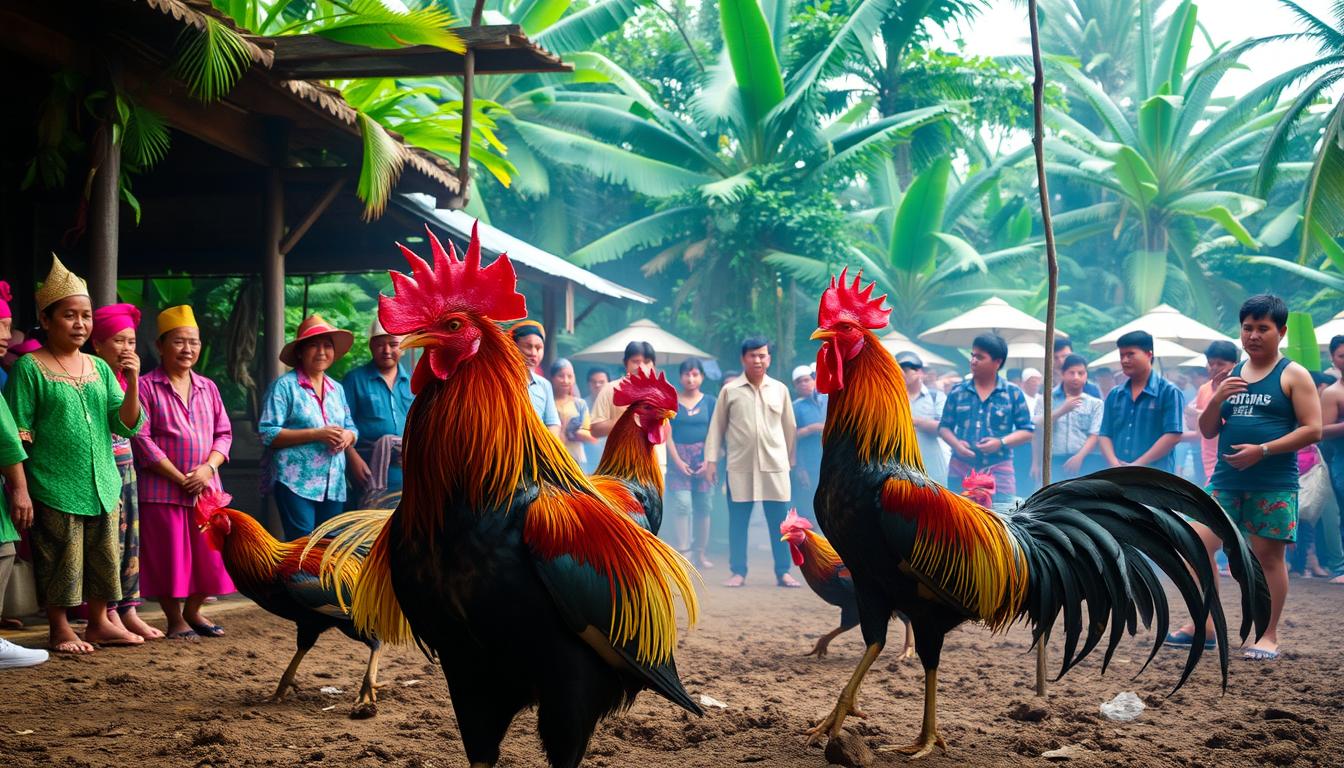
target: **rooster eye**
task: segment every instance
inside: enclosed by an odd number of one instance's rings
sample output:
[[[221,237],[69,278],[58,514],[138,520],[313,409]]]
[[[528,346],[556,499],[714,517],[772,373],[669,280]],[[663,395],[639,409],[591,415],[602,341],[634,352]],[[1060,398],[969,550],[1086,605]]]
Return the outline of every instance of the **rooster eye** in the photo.
[[[464,323],[459,319],[452,319],[447,322],[447,327],[449,331],[455,332],[461,329]]]

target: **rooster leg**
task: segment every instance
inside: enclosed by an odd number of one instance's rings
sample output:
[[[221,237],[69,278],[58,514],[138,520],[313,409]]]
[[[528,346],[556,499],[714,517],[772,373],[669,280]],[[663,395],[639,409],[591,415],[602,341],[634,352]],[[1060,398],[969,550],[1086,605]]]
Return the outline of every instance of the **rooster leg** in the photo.
[[[936,703],[937,667],[926,670],[924,708],[922,725],[920,733],[915,743],[897,750],[902,753],[909,755],[911,760],[923,757],[931,753],[936,746],[946,754],[947,750],[944,740],[938,732],[936,725]]]
[[[824,635],[818,639],[813,649],[805,656],[816,656],[820,659],[826,657],[829,643],[836,637],[852,627],[840,626]]]
[[[376,702],[377,674],[378,664],[381,652],[381,646],[375,646],[371,650],[366,672],[356,705],[349,716],[353,719],[365,719],[376,715],[377,709]]]
[[[914,633],[910,623],[908,620],[904,622],[905,633],[904,638],[904,648],[902,658],[906,659],[913,658],[915,651],[915,646]]]
[[[300,663],[311,646],[305,647],[301,645],[296,651],[283,674],[278,686],[270,701],[277,703],[283,701],[288,689],[295,688],[294,678]]]
[[[840,695],[836,705],[832,712],[813,728],[808,731],[808,744],[818,743],[822,737],[833,738],[839,735],[844,721],[850,714],[860,717],[866,717],[857,707],[857,695],[863,678],[882,650],[882,645],[876,643],[868,647],[858,666]]]

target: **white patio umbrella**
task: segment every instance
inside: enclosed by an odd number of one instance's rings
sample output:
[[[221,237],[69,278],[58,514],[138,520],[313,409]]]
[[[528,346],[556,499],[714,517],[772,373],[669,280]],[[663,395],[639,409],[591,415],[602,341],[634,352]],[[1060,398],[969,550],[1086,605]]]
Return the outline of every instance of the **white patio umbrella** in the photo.
[[[622,363],[625,348],[631,341],[645,341],[653,346],[660,366],[676,365],[689,358],[698,358],[704,360],[714,360],[713,356],[668,332],[647,318],[633,322],[625,328],[569,356],[569,360],[618,365]]]
[[[1164,366],[1181,366],[1197,356],[1202,357],[1199,353],[1174,342],[1154,337],[1154,362]],[[1089,363],[1089,368],[1110,367],[1118,367],[1120,362],[1120,354],[1118,348]]]
[[[1234,341],[1230,337],[1181,313],[1169,305],[1161,304],[1140,317],[1115,329],[1091,342],[1090,347],[1095,350],[1114,351],[1116,339],[1127,333],[1137,330],[1147,331],[1156,339],[1163,339],[1197,350],[1196,354],[1213,341]]]
[[[947,359],[916,344],[903,334],[894,330],[880,338],[880,342],[894,356],[902,352],[913,352],[919,356],[926,366],[929,365],[956,368],[955,364]]]
[[[1013,307],[999,297],[992,297],[973,309],[920,334],[919,339],[926,342],[958,347],[969,347],[976,336],[988,332],[995,332],[1010,342],[1017,340],[1041,342],[1045,333],[1045,323]],[[1055,335],[1066,338],[1067,334],[1057,330]]]
[[[1044,364],[1046,353],[1044,344],[1034,341],[1013,341],[1008,343],[1008,353],[1002,368],[1005,372],[1008,368],[1026,368],[1030,367],[1040,369]]]

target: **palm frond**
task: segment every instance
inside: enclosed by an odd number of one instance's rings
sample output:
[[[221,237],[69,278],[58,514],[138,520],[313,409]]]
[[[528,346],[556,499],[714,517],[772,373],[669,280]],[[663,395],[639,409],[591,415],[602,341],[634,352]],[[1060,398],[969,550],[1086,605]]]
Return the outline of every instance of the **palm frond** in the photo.
[[[229,92],[252,64],[251,52],[247,43],[239,34],[213,17],[203,16],[205,23],[204,29],[188,26],[184,27],[179,37],[177,54],[171,69],[173,75],[187,85],[189,95],[203,102],[216,101]]]
[[[649,157],[578,134],[567,132],[537,123],[515,121],[514,127],[522,138],[537,152],[555,162],[579,168],[607,182],[622,185],[638,193],[658,197],[674,195],[714,180],[713,176]]]
[[[346,12],[316,19],[303,25],[305,31],[342,43],[378,49],[393,49],[413,45],[429,45],[456,53],[464,52],[466,47],[460,36],[449,29],[456,22],[451,14],[435,5],[401,12],[378,0],[347,0]]]
[[[620,227],[571,253],[571,260],[583,267],[614,260],[636,250],[657,246],[695,231],[696,227],[702,227],[706,212],[702,206],[684,206],[658,212]]]
[[[391,136],[384,127],[372,118],[362,113],[357,113],[357,120],[362,138],[363,151],[360,173],[356,192],[359,199],[365,204],[364,217],[366,221],[375,219],[381,216],[404,166],[407,148]]]

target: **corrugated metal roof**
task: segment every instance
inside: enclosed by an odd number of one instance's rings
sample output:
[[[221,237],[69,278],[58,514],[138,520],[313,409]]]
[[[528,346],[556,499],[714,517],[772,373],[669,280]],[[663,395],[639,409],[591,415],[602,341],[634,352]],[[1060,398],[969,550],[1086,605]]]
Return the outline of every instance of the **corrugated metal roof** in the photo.
[[[483,251],[488,255],[496,256],[504,252],[516,263],[558,278],[565,279],[595,294],[649,305],[655,302],[653,298],[606,279],[526,242],[484,222],[479,223],[479,234]],[[472,226],[478,221],[466,212],[459,210],[435,209],[432,197],[418,194],[399,194],[394,197],[408,210],[462,240],[470,240]]]

